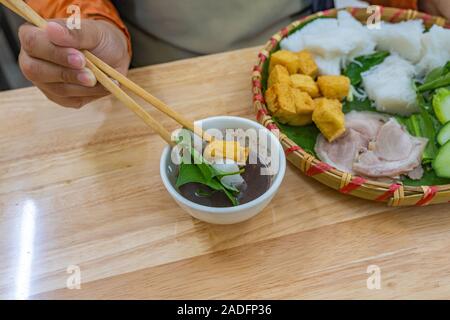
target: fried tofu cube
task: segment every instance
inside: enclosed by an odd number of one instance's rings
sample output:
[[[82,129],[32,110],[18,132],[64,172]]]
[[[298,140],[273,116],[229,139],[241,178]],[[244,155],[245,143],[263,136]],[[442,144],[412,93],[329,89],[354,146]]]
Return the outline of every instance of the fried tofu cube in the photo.
[[[315,105],[313,100],[308,93],[300,91],[299,89],[292,88],[292,93],[293,93],[296,111],[296,116],[292,118],[287,123],[294,126],[303,126],[312,123],[312,115],[315,108]]]
[[[345,127],[345,116],[342,110],[342,106],[341,102],[335,99],[319,98],[314,100],[315,108],[313,113],[312,118],[314,122],[325,137],[329,142],[332,142],[344,134],[346,130]]]
[[[295,74],[290,76],[291,83],[292,87],[299,89],[304,92],[308,93],[312,98],[316,98],[320,96],[319,88],[313,78],[307,75],[297,74]]]
[[[313,100],[309,94],[305,92],[303,92],[298,89],[292,88],[292,92],[294,96],[295,106],[296,104],[296,112],[299,114],[309,114],[311,115],[315,108],[315,105]]]
[[[343,76],[327,75],[329,76],[320,76],[317,81],[320,91],[325,98],[332,99],[336,99],[341,101],[348,95],[350,88],[350,78]]]
[[[301,74],[307,75],[315,79],[317,77],[318,73],[318,67],[316,63],[312,54],[308,51],[304,50],[297,53],[296,53],[299,58],[299,70]]]
[[[238,141],[213,140],[206,147],[203,154],[204,158],[208,160],[220,160],[229,159],[235,161],[235,162],[245,164],[248,158],[249,152],[248,147],[242,147]]]
[[[312,113],[315,107],[313,100],[308,94],[297,89],[293,88],[286,84],[275,84],[266,91],[266,102],[271,113],[282,123],[296,126],[300,126],[308,124],[312,122]]]
[[[291,87],[288,85],[283,83],[279,83],[272,86],[266,90],[265,97],[266,103],[271,114],[275,116],[278,110],[282,108],[287,110],[295,107],[294,99],[291,91]],[[295,113],[295,109],[294,110]]]
[[[268,81],[268,87],[270,87],[278,83],[284,83],[290,85],[291,81],[290,76],[288,71],[285,66],[279,65],[275,65],[269,76]]]
[[[272,54],[270,58],[269,71],[270,74],[276,65],[281,65],[285,67],[287,69],[290,74],[294,74],[298,72],[300,59],[299,59],[298,55],[290,51],[285,50],[281,50]]]

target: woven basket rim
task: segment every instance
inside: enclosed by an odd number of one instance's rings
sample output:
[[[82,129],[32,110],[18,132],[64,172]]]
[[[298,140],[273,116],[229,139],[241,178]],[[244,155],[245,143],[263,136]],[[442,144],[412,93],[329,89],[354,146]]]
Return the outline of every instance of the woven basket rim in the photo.
[[[269,58],[272,51],[279,43],[283,38],[287,37],[291,30],[308,21],[320,17],[335,17],[338,11],[345,10],[352,14],[356,18],[361,21],[356,15],[364,14],[367,19],[368,14],[366,8],[356,8],[351,7],[342,9],[332,9],[301,18],[300,20],[295,21],[272,36],[259,53],[257,64],[254,66],[252,78],[253,101],[258,121],[272,131],[278,129],[271,117],[264,100],[264,95],[262,91],[262,72],[265,61]],[[387,202],[391,205],[400,205],[401,200],[409,196],[419,196],[420,200],[429,197],[431,191],[433,196],[427,204],[431,203],[435,195],[444,192],[449,193],[445,195],[446,200],[440,202],[450,202],[450,188],[450,184],[435,186],[406,186],[400,183],[390,184],[360,177],[351,175],[335,168],[329,168],[321,173],[327,175],[333,180],[340,181],[342,187],[342,181],[346,181],[351,184],[355,179],[359,181],[359,187],[376,193],[376,195],[388,193],[389,197],[377,201]],[[446,28],[450,28],[448,21],[440,17],[432,16],[428,14],[417,11],[387,7],[381,7],[382,21],[397,22],[415,19],[420,19],[424,21],[425,25],[430,26],[436,24]],[[293,141],[280,131],[280,141],[288,154],[295,154],[296,160],[300,160],[301,171],[306,172],[308,168],[320,166],[325,163],[305,151]],[[400,190],[392,190],[394,185],[398,185]],[[294,161],[288,158],[290,162]]]

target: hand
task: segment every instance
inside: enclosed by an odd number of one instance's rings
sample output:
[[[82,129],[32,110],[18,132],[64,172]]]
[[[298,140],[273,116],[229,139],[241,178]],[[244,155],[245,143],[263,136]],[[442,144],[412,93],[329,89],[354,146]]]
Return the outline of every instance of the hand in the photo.
[[[423,11],[433,15],[441,16],[449,20],[450,20],[450,1],[448,0],[420,0],[419,2],[419,6],[422,12]]]
[[[81,30],[69,30],[65,25],[63,20],[51,20],[44,31],[29,24],[22,25],[19,30],[19,36],[21,44],[21,51],[19,57],[19,63],[22,71],[27,79],[31,81],[36,86],[51,100],[62,106],[74,108],[79,108],[92,101],[109,94],[97,81],[91,70],[87,69],[84,56],[80,50],[87,49],[121,73],[126,74],[130,61],[127,45],[127,40],[122,31],[113,24],[102,20],[82,20]]]

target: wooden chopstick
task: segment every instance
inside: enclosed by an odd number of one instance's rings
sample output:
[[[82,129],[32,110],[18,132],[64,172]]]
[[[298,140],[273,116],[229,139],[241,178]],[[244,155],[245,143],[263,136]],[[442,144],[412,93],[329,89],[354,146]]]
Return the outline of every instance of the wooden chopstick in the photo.
[[[175,111],[166,104],[146,91],[142,88],[111,67],[86,49],[82,51],[86,58],[87,65],[93,72],[99,82],[129,108],[134,112],[147,124],[160,134],[166,142],[173,145],[170,133],[166,130],[143,108],[138,104],[113,82],[107,75],[116,80],[124,86],[148,102],[183,126],[192,131],[207,141],[211,141],[212,137],[203,132],[199,127],[194,126],[194,123]],[[22,0],[0,0],[1,3],[29,22],[41,28],[45,28],[47,21],[38,14]]]
[[[206,133],[202,131],[202,129],[194,125],[194,123],[177,112],[170,107],[162,101],[148,92],[147,91],[107,64],[90,52],[86,50],[84,53],[86,57],[96,64],[95,65],[112,78],[116,80],[125,87],[148,102],[183,126],[190,130],[207,141],[212,141],[212,137]]]
[[[93,72],[99,82],[119,100],[123,103],[143,120],[148,125],[155,131],[169,144],[173,146],[174,143],[171,138],[171,134],[142,107],[138,104],[120,88],[92,62],[87,57],[86,60],[87,65]],[[0,0],[4,5],[6,2],[8,7],[15,8],[14,12],[18,13],[31,23],[41,28],[45,28],[48,22],[39,15],[30,7],[21,0]]]
[[[175,143],[171,138],[171,134],[157,121],[142,107],[137,103],[129,96],[115,83],[105,74],[93,63],[88,59],[86,59],[87,66],[91,69],[99,82],[110,92],[119,100],[123,103],[130,109],[134,112],[147,124],[155,131],[170,145],[175,145]]]
[[[12,11],[23,18],[25,20],[31,23],[17,8],[16,10],[16,7],[9,3],[8,0],[0,0],[1,5],[2,4],[10,10]]]

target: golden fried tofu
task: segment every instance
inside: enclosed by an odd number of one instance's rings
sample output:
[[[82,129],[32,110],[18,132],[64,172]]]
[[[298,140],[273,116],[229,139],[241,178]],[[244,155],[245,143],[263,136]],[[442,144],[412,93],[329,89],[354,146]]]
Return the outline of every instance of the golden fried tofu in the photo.
[[[287,84],[283,83],[279,83],[272,86],[266,90],[265,94],[265,98],[268,108],[272,115],[276,114],[280,108],[288,109],[292,107],[295,108],[294,98],[291,91],[291,87]],[[293,109],[293,110],[295,114],[295,109]]]
[[[266,102],[269,109],[273,116],[274,116],[282,123],[296,126],[300,126],[308,124],[312,122],[312,115],[315,105],[311,97],[306,93],[299,90],[300,89],[293,88],[286,84],[282,83],[283,84],[276,84],[266,91]]]
[[[238,141],[213,140],[206,147],[203,154],[204,158],[208,160],[217,160],[228,159],[233,160],[238,163],[246,163],[248,158],[249,152],[248,148],[242,147]]]
[[[281,65],[285,67],[287,69],[290,74],[294,74],[298,72],[300,59],[299,59],[298,55],[290,51],[285,50],[281,50],[272,54],[270,58],[269,71],[270,74],[276,65]]]
[[[284,83],[290,85],[291,81],[289,73],[287,69],[282,65],[275,65],[273,69],[270,73],[268,80],[268,87],[270,87],[278,83]]]
[[[315,108],[315,105],[313,100],[309,94],[305,92],[300,91],[299,89],[293,88],[292,87],[292,92],[294,96],[294,99],[296,107],[296,112],[299,114],[309,114],[311,115]]]
[[[329,76],[320,76],[317,81],[320,91],[324,97],[331,99],[336,99],[341,101],[348,95],[350,88],[350,78],[343,76],[327,75]]]
[[[287,122],[289,124],[295,126],[303,126],[312,123],[312,114],[315,107],[314,102],[308,93],[300,91],[299,89],[293,88],[291,90],[294,98],[295,108],[295,116],[291,117]]]
[[[307,75],[297,74],[295,74],[290,76],[291,83],[292,87],[299,89],[304,92],[308,93],[312,98],[316,98],[320,96],[319,88],[313,78]]]
[[[318,74],[318,67],[311,53],[305,50],[297,53],[296,53],[299,58],[299,70],[301,74],[307,75],[313,78],[316,78]]]
[[[331,142],[340,137],[345,131],[345,118],[344,114],[342,110],[342,106],[341,102],[335,99],[319,98],[314,100],[315,108],[313,113],[312,118],[314,122],[325,137],[329,142]]]

